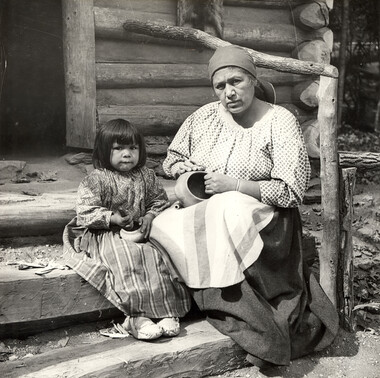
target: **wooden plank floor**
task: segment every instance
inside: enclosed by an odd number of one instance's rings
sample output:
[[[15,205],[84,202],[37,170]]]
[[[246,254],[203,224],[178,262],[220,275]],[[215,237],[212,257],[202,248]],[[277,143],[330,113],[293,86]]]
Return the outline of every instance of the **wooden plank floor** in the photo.
[[[2,377],[12,378],[17,377],[30,378],[47,377],[117,377],[126,376],[131,378],[138,377],[154,378],[167,377],[199,377],[220,374],[229,370],[240,368],[246,365],[245,359],[246,353],[228,337],[223,335],[214,328],[205,320],[194,320],[183,324],[180,336],[173,338],[161,338],[155,341],[147,342],[136,340],[132,337],[124,339],[109,339],[89,345],[70,346],[59,350],[54,350],[22,360],[2,363]]]

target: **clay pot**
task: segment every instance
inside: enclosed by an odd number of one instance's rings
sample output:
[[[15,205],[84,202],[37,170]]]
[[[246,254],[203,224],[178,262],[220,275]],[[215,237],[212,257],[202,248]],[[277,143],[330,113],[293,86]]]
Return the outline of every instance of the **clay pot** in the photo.
[[[177,198],[184,207],[191,206],[211,197],[211,195],[206,193],[205,191],[204,176],[208,173],[204,171],[192,171],[190,172],[186,172],[180,176],[177,180],[174,190]]]
[[[137,229],[136,229],[128,231],[124,229],[120,229],[120,235],[123,239],[135,242],[136,243],[140,243],[144,241],[145,240],[143,235],[140,230],[140,228],[139,228]]]

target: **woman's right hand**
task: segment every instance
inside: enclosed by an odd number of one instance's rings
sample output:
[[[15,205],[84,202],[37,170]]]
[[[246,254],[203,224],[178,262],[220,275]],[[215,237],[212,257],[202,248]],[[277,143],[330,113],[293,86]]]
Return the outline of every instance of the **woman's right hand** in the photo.
[[[186,172],[194,171],[198,171],[205,170],[205,167],[198,162],[197,160],[190,157],[187,161],[186,159],[185,161],[178,164],[178,168],[177,174],[180,175]]]
[[[110,224],[112,225],[116,225],[126,230],[131,230],[133,227],[133,219],[131,215],[129,214],[123,216],[122,217],[120,213],[116,212],[111,215]]]

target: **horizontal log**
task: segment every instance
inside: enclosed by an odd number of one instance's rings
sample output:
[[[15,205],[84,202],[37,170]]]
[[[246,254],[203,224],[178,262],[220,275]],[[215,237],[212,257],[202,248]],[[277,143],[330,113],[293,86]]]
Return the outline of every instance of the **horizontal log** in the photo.
[[[300,124],[316,118],[316,110],[308,111],[300,108],[293,103],[285,103],[281,105],[290,111],[297,119]]]
[[[327,28],[315,30],[309,32],[296,28],[291,24],[271,24],[261,23],[253,24],[249,22],[230,23],[226,22],[224,29],[224,40],[234,44],[255,49],[261,51],[274,50],[284,52],[289,52],[296,48],[297,44],[312,40],[319,39],[325,41],[328,46],[332,48],[333,34],[331,30]],[[296,33],[297,38],[294,37]]]
[[[97,88],[133,88],[137,87],[142,88],[171,87],[202,86],[210,86],[210,83],[207,72],[207,65],[197,64],[174,64],[170,65],[164,64],[126,64],[98,63],[96,66],[96,76]],[[259,78],[268,81],[277,86],[282,85],[292,85],[298,82],[305,81],[305,75],[298,75],[260,68],[257,71]]]
[[[293,21],[290,9],[286,10],[279,8],[269,8],[265,7],[261,8],[245,6],[238,6],[240,7],[233,6],[229,6],[224,3],[224,7],[223,18],[225,23],[229,23],[237,25],[241,22],[255,24],[259,23],[276,25],[279,24],[289,24],[293,25]]]
[[[132,13],[135,12],[145,12],[147,9],[150,12],[158,13],[171,14],[176,13],[176,1],[170,0],[127,0],[129,1],[121,0],[94,0],[94,6],[99,7],[114,8],[128,11]]]
[[[319,87],[319,82],[316,80],[309,80],[298,84],[293,88],[292,97],[295,104],[301,108],[308,110],[312,110],[317,108],[319,103],[317,96],[318,91]]]
[[[301,127],[303,134],[307,151],[309,157],[314,158],[320,158],[320,133],[318,121],[316,119],[312,119],[301,124]]]
[[[334,36],[332,30],[326,27],[320,29],[314,30],[312,36],[311,40],[317,40],[319,39],[324,41],[328,47],[331,53],[333,50]],[[307,36],[305,37],[306,41],[308,41]]]
[[[311,29],[319,29],[325,27],[329,25],[329,10],[325,2],[321,1],[314,1],[309,4],[300,5],[293,9],[293,14],[296,25],[302,28]]]
[[[200,106],[213,101],[217,100],[217,99],[210,85],[204,87],[154,88],[134,88],[112,89],[97,89],[97,106],[118,105],[141,105],[145,104],[150,105],[175,105],[196,106]]]
[[[310,32],[306,32],[302,30],[296,30],[297,38],[294,37],[295,30],[293,25],[287,24],[276,24],[276,27],[264,23],[254,24],[250,22],[244,22],[234,23],[225,22],[224,29],[224,39],[231,43],[266,51],[270,50],[291,51],[296,47],[297,43],[301,43],[304,41],[320,38],[324,40],[328,38],[325,43],[332,44],[332,33],[329,29],[325,28]],[[97,37],[104,38],[109,38],[124,39],[148,43],[154,41],[150,39],[133,34],[141,31],[129,29],[129,34],[123,29],[123,23],[132,21],[141,23],[152,22],[166,30],[168,26],[174,27],[176,20],[170,18],[170,15],[150,13],[146,12],[133,12],[133,19],[131,19],[131,12],[124,10],[94,7],[95,21],[95,32]],[[169,44],[176,40],[172,38],[166,38],[165,34],[158,36],[157,44]],[[191,28],[180,28],[188,31]],[[146,36],[150,34],[144,33],[140,33]],[[193,43],[196,41],[188,41]]]
[[[134,87],[167,87],[198,86],[207,86],[210,82],[207,76],[207,67],[203,65],[186,64],[182,65],[152,64],[120,64],[98,63],[96,66],[96,76],[97,88],[111,88]]]
[[[123,24],[125,20],[132,17],[136,17],[144,21],[151,20],[155,20],[155,22],[163,26],[170,25],[175,25],[176,21],[176,17],[175,14],[161,14],[145,12],[132,12],[125,9],[94,7],[94,16],[95,32],[96,38],[105,38],[127,40],[143,43],[155,43],[161,45],[183,45],[177,41],[172,41],[165,38],[154,38],[131,32],[123,29]],[[190,45],[194,45],[192,42]]]
[[[111,89],[97,89],[97,106],[120,105],[126,106],[131,105],[170,105],[201,106],[207,103],[218,100],[210,85],[206,87],[152,88],[133,88]],[[275,86],[277,103],[288,103],[292,102],[292,86]]]
[[[380,153],[368,152],[355,152],[339,151],[338,156],[339,154],[339,167],[345,168],[354,167],[360,169],[380,169]]]
[[[334,0],[324,0],[324,1],[329,9],[332,10],[333,8],[333,6]]]
[[[107,122],[108,120],[116,118],[124,118],[129,120],[137,126],[144,135],[170,136],[174,135],[187,116],[199,108],[194,106],[155,106],[144,105],[140,106],[107,106],[109,107],[100,106],[97,108],[99,121],[101,123]],[[304,122],[315,117],[315,112],[307,112],[299,108],[293,104],[288,104],[284,103],[283,106],[293,113],[300,123]]]
[[[300,60],[317,62],[318,63],[329,64],[331,59],[331,51],[329,47],[325,41],[316,39],[316,40],[302,43],[294,49],[292,53],[292,57]]]
[[[129,18],[124,24],[125,29],[131,31],[160,38],[164,38],[178,40],[185,42],[195,42],[200,45],[205,46],[211,49],[215,49],[219,47],[229,45],[230,43],[196,29],[188,29],[179,27],[163,26],[157,23],[148,22],[140,22]],[[300,61],[295,59],[283,58],[258,52],[251,49],[247,49],[255,61],[257,66],[268,68],[283,72],[288,72],[300,74],[308,74],[321,75],[334,78],[338,77],[338,70],[334,66],[311,62]],[[321,36],[332,32],[326,28],[318,29]]]
[[[173,138],[168,136],[147,136],[145,137],[146,147],[148,155],[166,155],[168,147],[170,144]]]
[[[309,2],[306,0],[286,0],[288,1],[280,0],[224,0],[223,4],[225,5],[239,7],[267,8],[282,9],[291,9],[297,6]]]
[[[239,24],[233,23],[226,23],[224,29],[224,40],[234,44],[252,48],[262,51],[267,51],[268,49],[282,51],[292,51],[296,46],[296,40],[294,37],[294,26],[287,24],[276,24],[275,26],[272,24],[254,24],[247,22],[246,23],[240,22]]]
[[[132,63],[138,63],[142,64],[146,63],[171,64],[183,64],[187,63],[198,64],[207,64],[214,51],[207,49],[200,49],[188,48],[184,46],[162,45],[154,43],[138,43],[126,40],[121,40],[99,39],[96,40],[96,62],[101,63],[113,62]]]
[[[185,43],[180,46],[170,45],[161,45],[154,43],[138,43],[126,40],[104,39],[98,38],[96,41],[96,62],[101,63],[135,63],[182,64],[186,63],[199,64],[207,64],[213,53],[213,50],[202,48],[194,48],[187,47]],[[275,51],[271,51],[270,54],[283,57],[291,57],[291,53]]]
[[[80,276],[71,270],[55,270],[45,276],[40,276],[34,273],[38,269],[20,270],[11,266],[2,266],[0,278],[0,338],[9,337],[17,337],[52,329],[72,323],[74,318],[76,322],[80,316],[90,316],[95,313],[98,319],[103,317],[101,313],[113,315],[117,314],[122,315],[111,303],[89,284],[83,281]]]
[[[145,135],[159,135],[163,136],[175,134],[180,126],[186,118],[198,108],[197,106],[155,106],[144,105],[140,106],[113,106],[105,107],[101,106],[97,107],[99,123],[101,124],[115,118],[124,118],[130,121]]]

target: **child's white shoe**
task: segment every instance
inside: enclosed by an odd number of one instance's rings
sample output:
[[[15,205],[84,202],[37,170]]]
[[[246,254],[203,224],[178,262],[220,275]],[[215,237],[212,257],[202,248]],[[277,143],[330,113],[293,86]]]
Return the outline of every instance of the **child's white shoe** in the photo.
[[[124,329],[125,329],[137,339],[142,340],[151,340],[156,339],[163,335],[163,329],[158,325],[154,323],[151,319],[144,317],[127,317],[122,325]]]
[[[170,318],[164,318],[160,320],[157,324],[163,331],[163,336],[169,337],[173,337],[179,335],[180,331],[180,325],[179,318],[177,317],[172,317]]]

